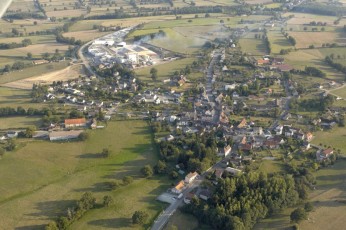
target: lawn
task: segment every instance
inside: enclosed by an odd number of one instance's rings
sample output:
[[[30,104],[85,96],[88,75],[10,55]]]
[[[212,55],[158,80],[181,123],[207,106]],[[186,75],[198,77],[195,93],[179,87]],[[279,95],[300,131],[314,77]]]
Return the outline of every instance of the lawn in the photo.
[[[11,153],[7,153],[0,161],[0,211],[1,215],[0,224],[4,229],[22,228],[29,229],[36,229],[47,223],[58,216],[66,213],[67,207],[71,207],[82,194],[87,191],[93,192],[99,203],[104,195],[111,195],[115,202],[114,206],[107,208],[102,208],[93,210],[78,221],[74,223],[71,229],[103,229],[117,227],[131,229],[135,229],[139,226],[133,226],[128,222],[133,212],[137,210],[146,210],[152,219],[164,208],[163,204],[154,201],[155,197],[167,188],[166,178],[156,177],[145,179],[140,176],[139,169],[146,164],[154,164],[158,157],[156,151],[151,142],[151,135],[146,123],[142,121],[118,121],[116,122],[109,122],[106,129],[90,131],[90,139],[85,142],[59,143],[52,143],[45,141],[36,141],[27,143],[25,147]],[[109,190],[105,183],[128,175],[134,177],[134,183],[114,191]],[[113,154],[108,158],[103,158],[98,155],[103,148],[109,148]]]

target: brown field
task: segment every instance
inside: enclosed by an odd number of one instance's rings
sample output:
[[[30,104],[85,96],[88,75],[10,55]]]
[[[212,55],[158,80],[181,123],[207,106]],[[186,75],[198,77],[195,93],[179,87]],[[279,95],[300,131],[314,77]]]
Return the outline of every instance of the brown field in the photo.
[[[3,84],[3,86],[12,88],[25,89],[32,89],[32,85],[35,83],[45,84],[49,84],[53,82],[54,81],[65,81],[77,78],[81,75],[84,75],[83,67],[80,65],[73,65],[61,70],[56,71],[48,73],[38,76],[24,79],[16,81]]]
[[[101,37],[106,34],[108,34],[111,32],[100,32],[97,30],[87,30],[87,31],[69,32],[63,34],[63,36],[68,37],[74,37],[74,38],[82,40],[84,43],[84,41],[88,41]]]
[[[313,45],[316,47],[321,47],[323,43],[333,43],[335,42],[341,44],[346,44],[346,37],[342,36],[335,32],[289,32],[289,34],[295,38],[297,42],[296,47],[297,48],[307,48],[311,45]]]
[[[66,45],[59,44],[52,41],[51,43],[41,44],[32,45],[25,47],[7,50],[0,50],[0,56],[15,57],[26,57],[27,53],[31,52],[34,56],[41,55],[47,52],[50,53],[55,53],[56,48],[57,49],[61,52],[65,52],[68,48],[68,46]]]
[[[334,16],[327,16],[310,14],[300,13],[294,13],[290,12],[283,15],[285,16],[294,15],[294,17],[288,20],[288,24],[307,24],[313,21],[319,22],[317,21],[325,22],[329,25],[333,25],[333,22],[338,18]]]

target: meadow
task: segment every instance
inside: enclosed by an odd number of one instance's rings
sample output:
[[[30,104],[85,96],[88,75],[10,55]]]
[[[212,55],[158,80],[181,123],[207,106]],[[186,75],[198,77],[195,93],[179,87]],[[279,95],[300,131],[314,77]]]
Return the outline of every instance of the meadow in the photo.
[[[315,133],[315,137],[312,142],[313,143],[317,145],[322,144],[322,145],[331,146],[331,147],[336,149],[340,149],[343,154],[346,154],[346,144],[344,140],[345,140],[346,134],[346,129],[342,127],[336,127],[331,130],[321,131]]]
[[[0,211],[1,215],[0,224],[5,229],[21,228],[30,229],[40,228],[56,217],[65,214],[67,207],[73,206],[75,202],[85,191],[92,191],[99,203],[104,195],[111,195],[115,202],[110,208],[98,208],[87,213],[84,217],[73,224],[70,229],[102,229],[118,227],[129,229],[135,229],[139,226],[131,226],[130,219],[135,210],[146,210],[152,220],[166,205],[155,201],[156,196],[166,189],[167,182],[165,178],[155,176],[149,179],[141,178],[140,169],[143,165],[156,163],[158,157],[157,151],[151,142],[151,134],[146,123],[142,121],[118,121],[108,123],[107,127],[103,130],[90,131],[90,138],[85,142],[55,143],[44,141],[27,142],[23,147],[14,152],[8,153],[0,160],[0,198]],[[109,190],[106,183],[116,179],[120,179],[125,176],[131,176],[135,179],[132,184],[113,191]],[[100,157],[100,153],[104,147],[111,150],[111,156],[107,158]]]
[[[281,49],[285,49],[294,48],[289,42],[283,35],[280,31],[276,30],[274,30],[268,32],[268,36],[271,46],[271,53],[276,54],[276,55],[279,54]]]
[[[241,50],[251,55],[258,56],[262,56],[266,54],[267,54],[267,50],[262,39],[255,39],[254,37],[256,33],[248,33],[246,36],[240,39],[239,40],[239,45],[241,46]]]
[[[42,104],[34,103],[31,102],[30,90],[23,90],[10,88],[4,87],[0,87],[0,107],[9,107],[16,108],[20,106],[26,109],[31,107],[34,108],[38,108],[42,107]],[[1,121],[4,118],[0,118]]]
[[[0,130],[13,129],[25,129],[30,126],[39,126],[41,117],[36,117],[16,116],[14,117],[1,117],[0,120]]]

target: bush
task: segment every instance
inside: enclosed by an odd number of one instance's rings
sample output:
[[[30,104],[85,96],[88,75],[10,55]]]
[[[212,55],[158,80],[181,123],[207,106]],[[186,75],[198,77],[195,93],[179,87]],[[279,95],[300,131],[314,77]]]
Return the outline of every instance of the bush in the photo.
[[[292,222],[297,222],[297,223],[303,220],[307,219],[307,215],[306,211],[302,208],[298,208],[296,209],[291,213],[290,218]]]
[[[89,138],[89,134],[85,132],[82,132],[79,136],[79,140],[84,141],[88,139]]]
[[[149,165],[144,166],[141,170],[142,174],[146,177],[151,177],[153,174],[153,170],[151,166]]]
[[[307,213],[308,212],[312,211],[314,208],[313,204],[311,202],[307,202],[306,204],[305,202],[304,209]]]
[[[144,224],[148,218],[149,216],[146,212],[142,211],[136,211],[132,216],[132,223],[135,224]]]
[[[122,180],[123,184],[126,185],[131,184],[133,181],[133,177],[129,176],[125,176]]]

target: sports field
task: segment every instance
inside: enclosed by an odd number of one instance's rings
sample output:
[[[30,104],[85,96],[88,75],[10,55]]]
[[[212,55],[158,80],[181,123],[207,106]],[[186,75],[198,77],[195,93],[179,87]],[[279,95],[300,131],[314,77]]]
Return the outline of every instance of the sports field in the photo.
[[[73,224],[72,229],[98,229],[115,228],[138,229],[129,222],[134,210],[144,210],[148,212],[151,220],[161,211],[164,205],[155,201],[155,197],[167,188],[167,183],[164,178],[156,177],[145,179],[140,176],[140,168],[146,164],[154,164],[157,160],[157,153],[151,142],[151,135],[147,124],[143,121],[118,121],[116,122],[109,122],[106,129],[90,131],[90,140],[85,142],[59,143],[52,143],[45,141],[29,142],[22,148],[14,152],[6,154],[0,162],[0,211],[1,215],[0,224],[4,229],[38,229],[51,220],[66,213],[67,207],[71,207],[82,194],[87,191],[93,192],[99,203],[104,195],[111,195],[115,202],[113,207],[95,209]],[[135,179],[133,183],[114,191],[109,190],[106,183],[125,176],[131,176]],[[102,158],[99,154],[103,148],[109,148],[112,152],[109,158]]]

